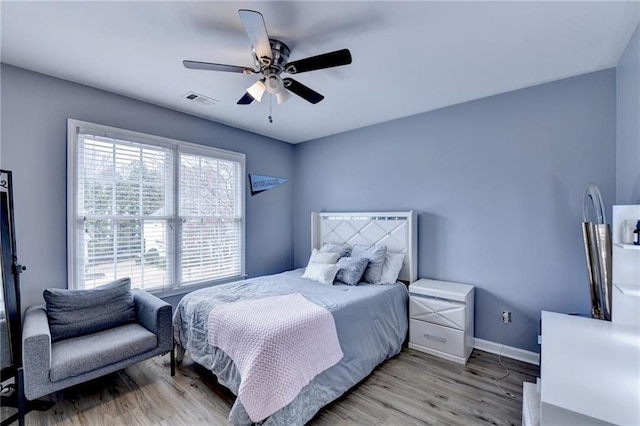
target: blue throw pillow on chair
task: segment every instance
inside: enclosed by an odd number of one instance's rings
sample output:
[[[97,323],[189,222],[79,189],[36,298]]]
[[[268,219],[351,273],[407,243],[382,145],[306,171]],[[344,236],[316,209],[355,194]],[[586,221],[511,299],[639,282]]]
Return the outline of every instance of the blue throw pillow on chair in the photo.
[[[92,333],[136,321],[135,305],[131,291],[131,283],[130,278],[123,278],[93,289],[81,290],[58,289],[54,288],[46,289],[43,295],[45,300],[52,342]]]

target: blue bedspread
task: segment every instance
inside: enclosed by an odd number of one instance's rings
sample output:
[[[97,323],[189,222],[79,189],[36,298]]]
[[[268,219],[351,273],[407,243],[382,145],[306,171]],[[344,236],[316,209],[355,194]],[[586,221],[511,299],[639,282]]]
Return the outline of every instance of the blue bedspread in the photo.
[[[237,395],[241,378],[231,359],[220,349],[210,346],[207,341],[207,326],[209,313],[214,306],[224,303],[300,292],[310,301],[329,310],[334,318],[340,343],[344,356],[340,362],[316,376],[298,395],[292,402],[264,421],[263,425],[302,425],[311,419],[320,408],[337,398],[354,385],[366,377],[378,364],[400,352],[407,332],[407,315],[408,295],[404,284],[382,285],[361,284],[357,287],[338,284],[332,286],[301,278],[303,268],[292,271],[226,284],[195,291],[185,296],[179,304],[174,315],[174,335],[176,340],[189,354],[194,361],[209,369],[217,376],[219,381]],[[237,398],[229,415],[230,422],[239,425],[253,424]]]

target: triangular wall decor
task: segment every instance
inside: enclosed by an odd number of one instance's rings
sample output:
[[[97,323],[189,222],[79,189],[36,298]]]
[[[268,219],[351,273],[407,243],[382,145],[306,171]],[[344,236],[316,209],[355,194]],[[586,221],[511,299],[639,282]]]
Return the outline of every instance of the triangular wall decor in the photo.
[[[249,174],[249,180],[251,192],[252,196],[270,189],[285,183],[289,180],[285,178],[274,177],[253,174]]]

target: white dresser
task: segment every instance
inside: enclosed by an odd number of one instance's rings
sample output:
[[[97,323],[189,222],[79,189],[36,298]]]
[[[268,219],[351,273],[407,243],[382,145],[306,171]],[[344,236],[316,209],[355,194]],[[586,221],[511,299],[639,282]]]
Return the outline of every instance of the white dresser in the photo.
[[[623,224],[627,219],[633,223],[640,220],[640,205],[617,205],[613,207],[612,224],[612,239],[613,243],[612,256],[612,277],[613,281],[612,296],[612,321],[616,323],[627,324],[640,327],[640,245],[631,244],[623,238]]]
[[[631,325],[542,311],[541,390],[541,425],[576,425],[585,426],[609,424],[624,425],[640,425],[640,328]]]
[[[423,278],[409,285],[410,301],[409,347],[421,351],[463,364],[466,363],[472,351],[474,342],[474,287],[470,285],[427,279]]]

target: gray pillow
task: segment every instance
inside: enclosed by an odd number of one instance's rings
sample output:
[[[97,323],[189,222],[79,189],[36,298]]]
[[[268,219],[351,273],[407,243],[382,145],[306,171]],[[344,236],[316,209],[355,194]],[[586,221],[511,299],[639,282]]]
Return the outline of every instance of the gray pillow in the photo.
[[[382,271],[386,253],[386,246],[377,244],[375,245],[361,245],[357,244],[353,246],[351,257],[363,257],[368,258],[369,262],[363,276],[363,281],[376,284],[380,283]]]
[[[92,333],[132,322],[136,320],[134,300],[130,290],[131,285],[130,278],[123,278],[105,285],[85,290],[73,290],[52,288],[44,290],[44,295],[51,334],[52,342],[60,340]]]
[[[320,249],[321,252],[327,252],[338,253],[342,257],[349,257],[351,252],[351,247],[347,244],[324,243]]]
[[[336,278],[336,281],[338,281],[348,285],[355,286],[359,283],[369,262],[367,258],[361,257],[341,257],[336,264],[339,268]]]

